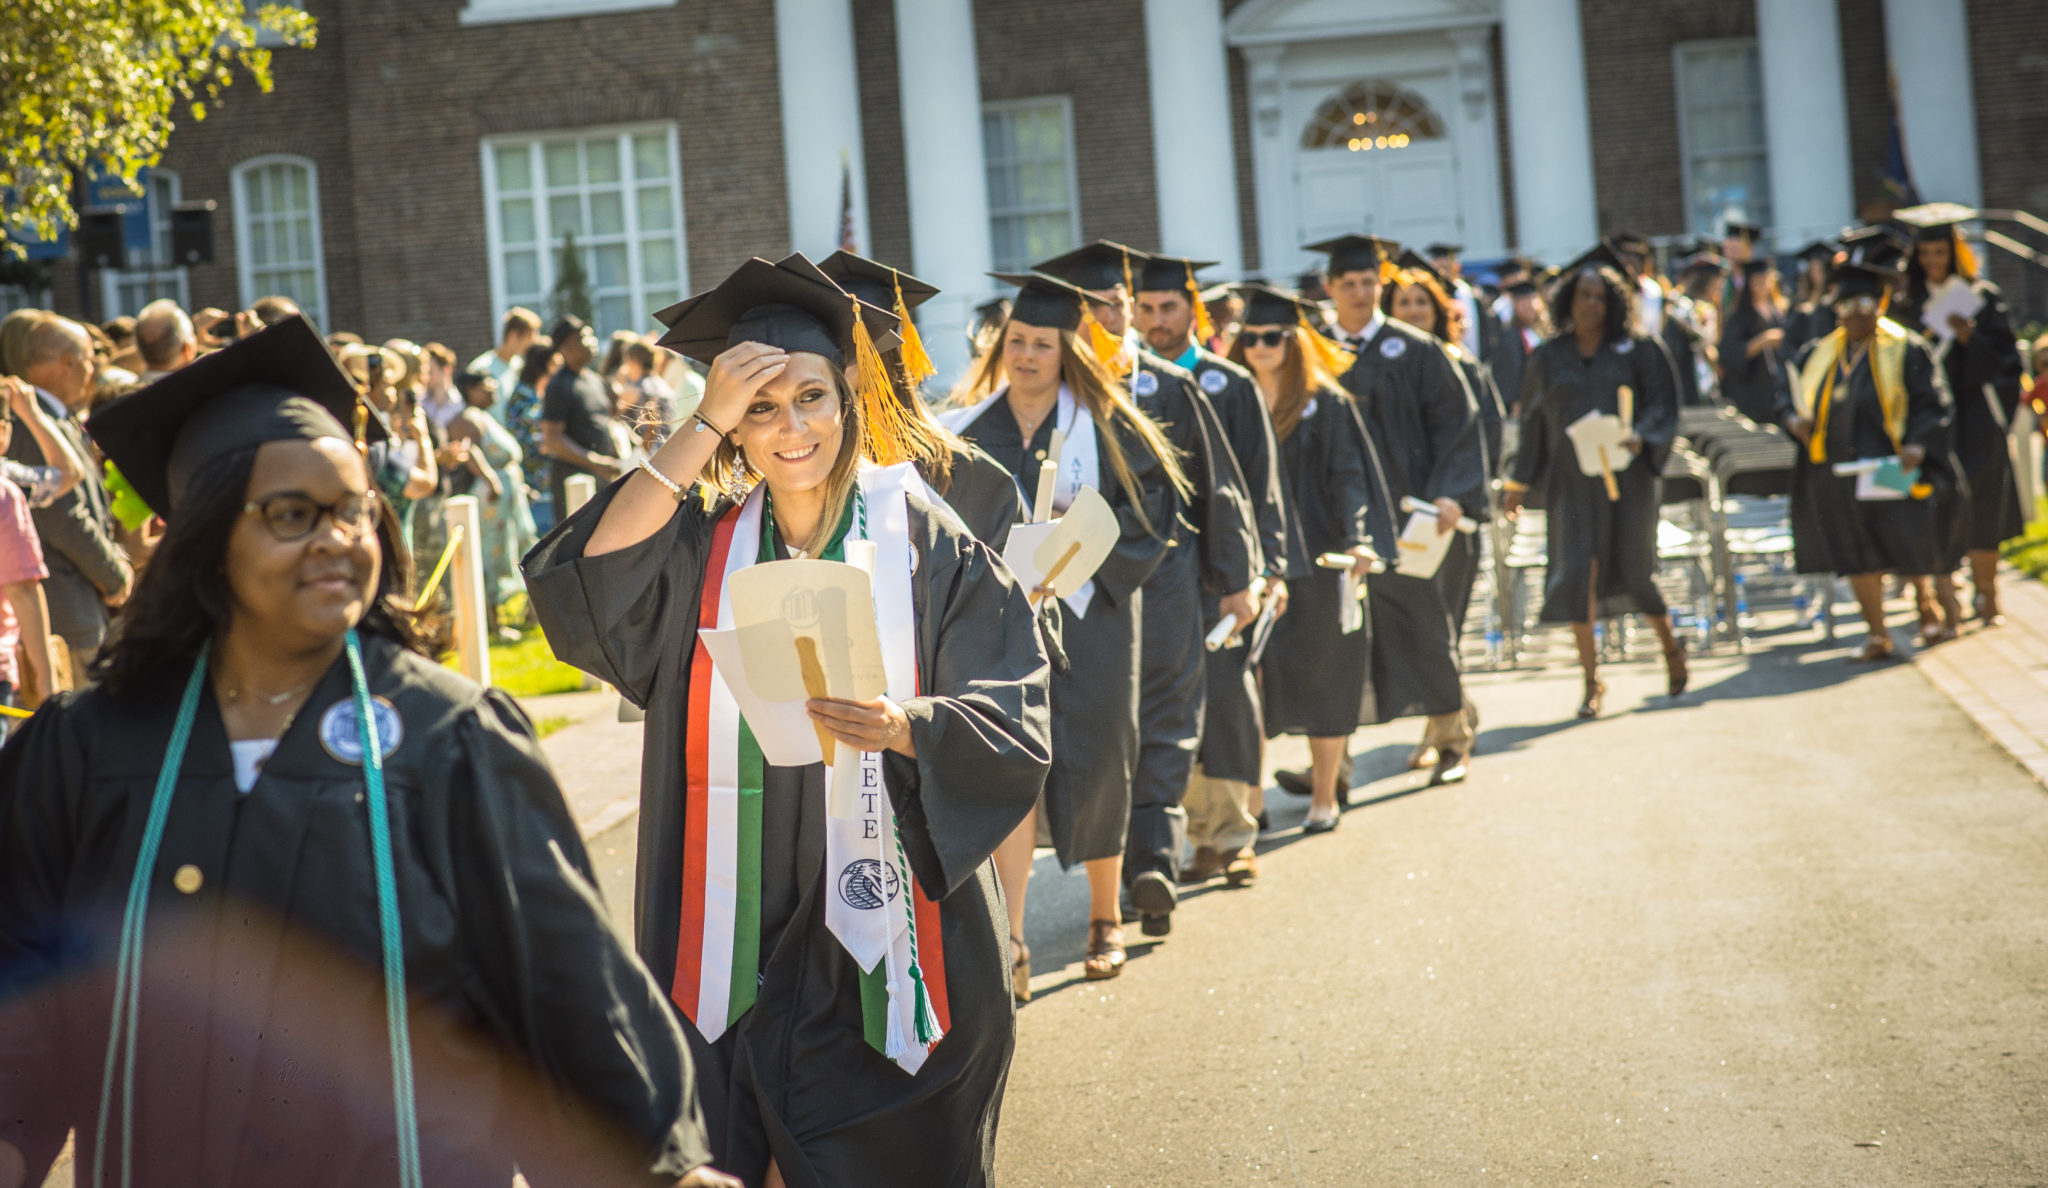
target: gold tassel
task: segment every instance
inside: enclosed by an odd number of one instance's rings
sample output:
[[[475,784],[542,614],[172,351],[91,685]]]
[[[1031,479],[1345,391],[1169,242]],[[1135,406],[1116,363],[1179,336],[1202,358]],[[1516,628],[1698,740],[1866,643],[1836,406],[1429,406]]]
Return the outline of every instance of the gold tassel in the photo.
[[[1306,314],[1297,311],[1297,325],[1301,333],[1298,339],[1305,339],[1306,350],[1314,352],[1318,361],[1332,378],[1341,378],[1354,366],[1356,359],[1355,354],[1341,347],[1317,330],[1308,320]]]
[[[1129,252],[1123,252],[1121,256],[1123,280],[1126,294],[1134,297],[1136,290],[1133,280]]]
[[[1974,252],[1966,241],[1958,228],[1951,231],[1953,246],[1953,272],[1972,279],[1977,278],[1979,274]]]
[[[856,394],[861,403],[861,411],[870,458],[879,465],[888,466],[914,459],[911,443],[917,438],[909,410],[897,400],[885,366],[863,317],[858,299],[850,298],[854,315],[853,336],[856,360]]]
[[[1213,341],[1216,334],[1216,328],[1201,297],[1199,287],[1194,276],[1192,265],[1188,265],[1186,271],[1186,287],[1193,305],[1194,325],[1198,341],[1206,350]]]
[[[936,367],[922,344],[921,337],[903,296],[900,274],[894,276],[895,297],[894,312],[900,323],[900,335],[902,342],[900,353],[908,386],[914,391],[926,380],[936,375]]]
[[[367,427],[369,415],[366,398],[359,395],[354,408],[354,442],[359,452],[367,456]]]
[[[1102,365],[1114,372],[1121,374],[1118,357],[1122,349],[1122,343],[1110,334],[1091,313],[1085,310],[1083,316],[1087,328],[1090,344]]]

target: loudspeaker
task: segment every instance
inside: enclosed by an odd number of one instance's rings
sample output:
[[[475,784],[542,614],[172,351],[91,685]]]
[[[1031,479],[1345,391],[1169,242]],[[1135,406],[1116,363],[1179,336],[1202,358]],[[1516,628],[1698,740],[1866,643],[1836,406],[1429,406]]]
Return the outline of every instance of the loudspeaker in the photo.
[[[168,261],[174,267],[213,263],[215,259],[214,240],[214,222],[215,200],[178,203],[172,207],[170,218],[170,249]]]
[[[126,206],[89,207],[80,213],[78,227],[73,236],[74,248],[80,260],[91,266],[103,268],[120,268],[126,265],[125,218]]]

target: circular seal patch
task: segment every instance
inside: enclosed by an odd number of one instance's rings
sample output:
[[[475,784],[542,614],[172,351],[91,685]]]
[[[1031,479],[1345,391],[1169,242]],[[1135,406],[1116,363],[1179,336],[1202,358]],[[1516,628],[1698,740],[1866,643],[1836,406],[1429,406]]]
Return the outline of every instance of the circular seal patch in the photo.
[[[331,706],[322,716],[319,728],[320,741],[329,754],[338,761],[352,765],[362,765],[363,754],[355,705],[352,698],[345,698]],[[383,758],[389,758],[403,741],[403,723],[394,706],[384,698],[375,697],[370,700]]]
[[[1635,342],[1633,339],[1625,338],[1615,344],[1614,349],[1617,354],[1629,354],[1635,347]]]
[[[1390,337],[1381,343],[1380,352],[1384,358],[1392,360],[1401,357],[1407,348],[1407,343],[1405,339],[1398,337]]]
[[[1139,396],[1149,396],[1155,393],[1158,387],[1158,381],[1156,375],[1148,371],[1140,370],[1133,378],[1131,387],[1134,395]]]
[[[1228,377],[1225,372],[1215,369],[1203,372],[1199,377],[1198,381],[1200,388],[1206,393],[1212,395],[1221,393],[1227,385]]]
[[[900,879],[893,867],[874,859],[859,859],[845,866],[838,880],[838,888],[843,900],[850,906],[858,910],[877,910],[898,895],[900,888]]]

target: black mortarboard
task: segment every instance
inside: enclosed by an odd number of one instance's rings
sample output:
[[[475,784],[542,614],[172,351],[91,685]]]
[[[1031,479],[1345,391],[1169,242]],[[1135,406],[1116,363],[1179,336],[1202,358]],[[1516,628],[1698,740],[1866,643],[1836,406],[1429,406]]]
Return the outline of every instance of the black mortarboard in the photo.
[[[1234,290],[1245,302],[1245,310],[1241,322],[1245,325],[1294,325],[1304,318],[1314,321],[1320,312],[1314,305],[1297,295],[1263,284],[1247,283],[1236,286]]]
[[[1080,248],[1031,265],[1030,271],[1055,279],[1089,292],[1104,292],[1131,282],[1130,267],[1131,248],[1106,240],[1099,240]]]
[[[1443,273],[1432,264],[1430,260],[1417,253],[1413,249],[1403,248],[1396,262],[1403,269],[1420,272],[1428,276],[1440,287],[1448,291],[1450,283]]]
[[[1800,248],[1795,257],[1803,262],[1814,259],[1831,259],[1838,246],[1834,242],[1827,240],[1816,240]]]
[[[1011,301],[1006,297],[998,296],[975,307],[976,318],[983,324],[999,324],[1008,318],[1011,308]]]
[[[1767,258],[1757,258],[1744,262],[1739,268],[1744,277],[1756,276],[1773,270],[1773,263]]]
[[[1637,254],[1650,254],[1650,245],[1648,239],[1639,233],[1631,231],[1621,231],[1607,237],[1607,239],[1617,250]]]
[[[93,415],[88,424],[90,435],[150,508],[168,517],[195,473],[211,461],[239,449],[275,441],[332,438],[354,441],[359,393],[335,361],[320,336],[303,317],[293,315],[208,355],[136,392],[112,401]],[[362,429],[367,442],[385,438],[381,420],[368,416]]]
[[[939,289],[907,273],[875,260],[841,250],[817,262],[817,268],[845,290],[865,302],[882,309],[892,309],[898,300],[898,285],[905,310],[913,310],[939,293]]]
[[[1887,224],[1874,224],[1845,231],[1841,237],[1841,248],[1849,262],[1882,267],[1895,266],[1911,248],[1911,242],[1905,233]]]
[[[1849,297],[1863,295],[1881,295],[1898,280],[1899,274],[1895,268],[1848,261],[1835,266],[1832,275],[1833,284],[1838,297]]]
[[[1434,242],[1427,245],[1424,249],[1424,254],[1431,259],[1448,256],[1455,257],[1461,255],[1465,247],[1461,244],[1441,242]]]
[[[1684,262],[1684,270],[1688,273],[1709,273],[1718,274],[1726,272],[1729,266],[1727,259],[1712,251],[1700,251],[1691,256]]]
[[[1603,239],[1593,247],[1562,267],[1560,273],[1577,273],[1587,268],[1609,267],[1614,269],[1626,280],[1633,280],[1635,275],[1630,265],[1625,261],[1617,247],[1609,240]]]
[[[1731,219],[1725,225],[1724,236],[1740,238],[1752,243],[1758,241],[1764,233],[1764,228],[1758,225]]]
[[[1033,272],[1024,274],[989,273],[993,278],[1020,287],[1013,301],[1009,319],[1026,325],[1072,331],[1080,328],[1085,307],[1090,298],[1086,291],[1061,279]]]
[[[760,342],[789,351],[815,353],[842,367],[856,355],[855,329],[862,322],[875,339],[898,330],[898,318],[884,309],[860,303],[800,253],[777,263],[756,257],[745,262],[719,285],[654,314],[668,328],[657,343],[708,365],[727,348],[743,342]]]
[[[1137,265],[1136,289],[1142,291],[1188,290],[1196,272],[1215,266],[1218,262],[1132,251],[1132,256]]]
[[[1952,235],[1955,224],[1978,218],[1980,214],[1976,209],[1954,202],[1932,202],[1898,209],[1892,213],[1895,219],[1913,228],[1916,240],[1945,240]]]
[[[1535,281],[1525,277],[1509,284],[1502,290],[1505,294],[1511,297],[1519,297],[1533,295],[1538,292],[1539,288]]]
[[[1304,246],[1303,250],[1324,253],[1330,257],[1325,271],[1331,275],[1364,270],[1377,271],[1382,263],[1395,255],[1400,245],[1395,241],[1368,235],[1348,234]]]

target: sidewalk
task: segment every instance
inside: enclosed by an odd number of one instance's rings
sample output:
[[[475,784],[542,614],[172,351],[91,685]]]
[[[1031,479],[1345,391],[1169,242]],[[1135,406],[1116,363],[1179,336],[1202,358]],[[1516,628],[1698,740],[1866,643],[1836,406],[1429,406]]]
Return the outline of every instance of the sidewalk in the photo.
[[[2043,783],[2048,785],[2048,586],[2006,566],[2002,568],[2000,586],[2005,624],[1986,629],[1967,622],[1965,634],[1956,641],[1916,653],[1913,659],[1928,679],[1961,707],[1988,736]]]
[[[520,699],[522,707],[536,722],[552,717],[567,717],[571,723],[543,739],[541,744],[562,786],[563,793],[586,841],[632,815],[638,808],[643,728],[640,722],[622,723],[616,719],[620,696],[607,689]]]

